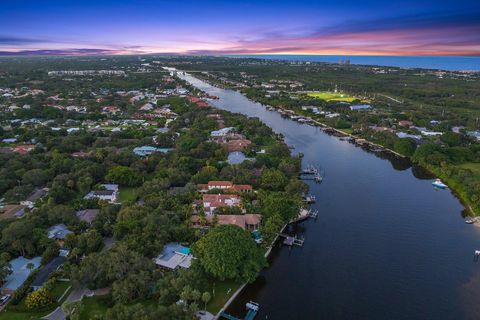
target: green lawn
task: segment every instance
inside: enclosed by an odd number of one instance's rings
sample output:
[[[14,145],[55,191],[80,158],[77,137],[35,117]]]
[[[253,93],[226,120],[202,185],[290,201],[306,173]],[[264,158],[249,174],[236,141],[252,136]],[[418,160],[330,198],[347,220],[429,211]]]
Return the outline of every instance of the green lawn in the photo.
[[[57,281],[56,285],[53,288],[51,292],[53,297],[54,297],[55,301],[58,301],[62,296],[62,301],[68,296],[68,292],[65,294],[64,294],[67,289],[71,286],[71,283],[67,281]],[[68,290],[71,291],[71,288]]]
[[[349,128],[345,128],[347,129],[337,129],[339,130],[346,133],[351,134],[353,133],[353,129]]]
[[[93,319],[98,315],[104,315],[109,307],[106,303],[105,298],[99,297],[94,297],[96,296],[92,297],[84,297],[82,300],[82,306],[80,315],[80,319],[86,319],[84,320]]]
[[[70,282],[62,282],[58,281],[51,291],[53,298],[54,296],[55,303],[50,307],[45,310],[39,312],[35,311],[28,310],[25,305],[25,298],[17,305],[15,307],[16,310],[10,310],[8,304],[6,310],[7,311],[0,312],[0,320],[37,320],[44,316],[48,314],[61,304],[56,301],[60,298],[70,285]],[[61,299],[63,300],[67,297],[68,293]]]
[[[480,163],[475,163],[471,162],[469,163],[465,163],[458,166],[465,169],[468,169],[472,171],[476,176],[480,176]]]
[[[310,97],[313,97],[319,99],[329,101],[336,101],[351,102],[358,99],[358,98],[343,93],[325,92],[314,92],[316,93],[312,93],[306,94]]]
[[[220,282],[215,282],[215,285],[212,284],[210,292],[213,297],[207,305],[207,309],[210,313],[214,314],[218,313],[218,312],[241,285],[241,283],[236,282],[232,280],[228,280]],[[200,305],[200,308],[203,309],[203,305]],[[215,292],[215,295],[213,295],[213,288]]]
[[[127,187],[121,187],[119,193],[119,200],[121,203],[130,201],[134,201],[136,200],[138,196],[137,192],[137,188]]]

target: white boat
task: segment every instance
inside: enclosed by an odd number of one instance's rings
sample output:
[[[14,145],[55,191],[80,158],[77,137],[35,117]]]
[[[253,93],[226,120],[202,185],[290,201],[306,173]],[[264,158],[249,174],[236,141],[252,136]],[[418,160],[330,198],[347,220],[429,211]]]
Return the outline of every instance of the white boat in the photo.
[[[442,189],[446,189],[447,187],[447,185],[443,183],[440,179],[436,179],[432,184],[434,187]]]

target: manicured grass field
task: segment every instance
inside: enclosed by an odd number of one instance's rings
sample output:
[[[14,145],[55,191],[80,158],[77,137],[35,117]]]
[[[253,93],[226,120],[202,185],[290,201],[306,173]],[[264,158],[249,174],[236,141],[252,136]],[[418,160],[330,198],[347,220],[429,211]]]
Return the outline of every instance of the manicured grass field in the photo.
[[[136,188],[122,187],[121,186],[119,193],[119,201],[123,203],[124,202],[131,201],[135,201],[137,198],[138,197]]]
[[[221,309],[228,300],[236,291],[241,285],[241,284],[232,280],[228,280],[220,282],[215,282],[214,290],[215,292],[215,297],[213,294],[213,284],[209,291],[210,291],[212,298],[207,305],[207,309],[210,313],[215,314]],[[200,308],[203,309],[203,307],[200,303]]]
[[[351,102],[355,100],[358,100],[358,98],[351,96],[347,94],[330,92],[324,91],[326,92],[318,92],[306,94],[310,97],[313,97],[319,99],[329,101],[336,101]]]

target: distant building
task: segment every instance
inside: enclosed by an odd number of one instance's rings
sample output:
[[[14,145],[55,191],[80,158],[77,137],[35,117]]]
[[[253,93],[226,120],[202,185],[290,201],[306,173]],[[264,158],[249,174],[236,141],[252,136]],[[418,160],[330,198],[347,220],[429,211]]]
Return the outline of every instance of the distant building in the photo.
[[[28,145],[22,145],[16,146],[13,150],[13,152],[21,154],[26,154],[34,150],[35,149],[35,145],[31,144],[26,144]]]
[[[225,128],[224,128],[214,131],[211,132],[211,137],[221,137],[225,136],[235,129],[232,127],[227,127]]]
[[[352,105],[351,107],[350,105],[350,110],[366,110],[371,108],[371,106],[369,105]]]
[[[81,128],[75,127],[71,128],[70,128],[66,130],[68,134],[72,134],[81,130],[79,129]]]
[[[468,137],[469,136],[477,139],[477,141],[480,141],[480,131],[471,131],[467,132]]]
[[[159,148],[151,146],[140,146],[142,147],[137,147],[133,149],[134,154],[135,154],[138,156],[144,157],[149,156],[155,153],[167,153],[172,150],[169,148]]]
[[[413,126],[413,122],[411,121],[406,120],[402,120],[398,122],[398,125],[404,127],[409,127]]]
[[[422,135],[427,136],[440,136],[444,134],[441,132],[437,132],[425,130],[422,130],[421,133]]]

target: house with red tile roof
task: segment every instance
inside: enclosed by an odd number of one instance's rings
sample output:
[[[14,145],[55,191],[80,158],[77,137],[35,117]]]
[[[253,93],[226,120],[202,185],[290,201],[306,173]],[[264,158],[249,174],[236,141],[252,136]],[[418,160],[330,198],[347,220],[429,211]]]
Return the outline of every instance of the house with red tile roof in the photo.
[[[237,185],[230,181],[209,181],[208,184],[201,184],[197,185],[197,189],[198,188],[200,192],[206,192],[217,189],[226,191],[227,192],[248,192],[253,191],[253,187],[250,185]]]
[[[102,107],[102,112],[105,113],[109,113],[114,115],[118,113],[119,111],[120,113],[120,109],[118,107],[112,106],[106,106]]]
[[[26,154],[30,152],[35,149],[35,145],[31,144],[26,144],[24,145],[20,145],[16,146],[13,150],[13,152],[20,154]]]
[[[245,214],[243,215],[216,215],[216,219],[219,225],[236,225],[245,230],[254,231],[259,229],[261,221],[261,215],[257,214]],[[200,217],[197,215],[191,216],[191,220],[193,227],[200,227],[202,226]],[[213,224],[212,223],[215,218],[214,214],[206,217],[206,221],[207,225]]]
[[[227,207],[240,206],[241,200],[238,195],[230,194],[203,194],[202,200],[204,211],[207,216],[212,215],[217,208],[223,207]]]
[[[250,140],[246,139],[240,139],[236,140],[231,140],[226,143],[227,145],[228,152],[240,152],[244,150],[252,143]]]
[[[398,125],[404,127],[409,127],[413,126],[413,122],[411,121],[406,120],[402,120],[398,122]]]

